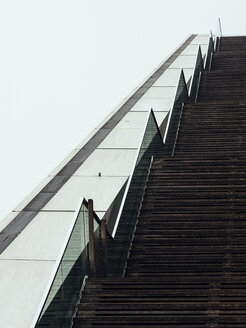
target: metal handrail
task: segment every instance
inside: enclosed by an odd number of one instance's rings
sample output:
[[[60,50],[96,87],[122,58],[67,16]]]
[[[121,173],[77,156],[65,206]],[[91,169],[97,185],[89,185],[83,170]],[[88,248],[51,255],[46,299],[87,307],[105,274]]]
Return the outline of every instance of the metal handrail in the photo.
[[[174,144],[173,146],[172,157],[174,156],[176,144],[177,143],[178,135],[180,127],[181,120],[183,112],[184,106],[186,104],[182,103],[180,114],[178,122],[178,125],[175,138]]]
[[[137,211],[135,226],[137,225],[138,220],[137,220],[140,214],[141,209],[143,204],[144,195],[146,187],[146,185],[148,181],[152,164],[153,162],[153,156],[151,156],[148,168],[148,170],[145,182],[145,186],[143,190],[141,199],[139,208],[138,209],[138,213]],[[123,269],[122,276],[124,276],[126,271],[127,264],[127,260],[129,259],[130,252],[128,252],[128,255]],[[130,246],[129,244],[129,249],[131,249],[131,247],[133,240],[134,236],[132,233],[131,239]]]
[[[92,199],[89,199],[88,202],[88,209],[89,227],[89,256],[90,272],[93,277],[96,275],[95,262],[95,254],[94,235],[94,227],[93,208],[93,203]]]
[[[196,91],[195,98],[194,102],[198,102],[197,101],[199,90],[201,80],[201,76],[202,72],[200,70],[199,74],[199,78],[198,79]]]
[[[106,219],[103,218],[101,221],[101,231],[102,249],[102,260],[103,268],[104,272],[103,272],[105,277],[106,277],[108,273],[108,270],[107,265],[108,267],[107,258],[107,224]]]

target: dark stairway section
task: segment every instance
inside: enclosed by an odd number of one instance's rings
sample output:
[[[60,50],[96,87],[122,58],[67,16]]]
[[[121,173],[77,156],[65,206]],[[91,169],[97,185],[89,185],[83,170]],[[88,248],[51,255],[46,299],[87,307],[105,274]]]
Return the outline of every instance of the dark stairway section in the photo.
[[[211,72],[203,72],[197,103],[185,104],[178,138],[174,158],[155,157],[151,170],[124,278],[112,278],[88,279],[74,322],[73,327],[129,327],[202,328],[237,328],[246,327],[246,179],[245,171],[246,161],[246,118],[245,85],[246,37],[221,38],[219,53],[215,53]]]

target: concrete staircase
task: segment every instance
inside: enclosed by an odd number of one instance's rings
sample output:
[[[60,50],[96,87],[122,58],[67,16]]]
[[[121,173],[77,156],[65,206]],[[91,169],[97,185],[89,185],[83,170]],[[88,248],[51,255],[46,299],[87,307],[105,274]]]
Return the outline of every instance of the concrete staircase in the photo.
[[[120,327],[211,328],[246,328],[246,116],[245,87],[246,37],[221,38],[220,51],[213,56],[212,71],[203,73],[197,103],[186,104],[184,109],[174,156],[170,158],[160,155],[154,158],[124,277],[120,278],[88,278],[73,324],[73,328],[106,327]]]

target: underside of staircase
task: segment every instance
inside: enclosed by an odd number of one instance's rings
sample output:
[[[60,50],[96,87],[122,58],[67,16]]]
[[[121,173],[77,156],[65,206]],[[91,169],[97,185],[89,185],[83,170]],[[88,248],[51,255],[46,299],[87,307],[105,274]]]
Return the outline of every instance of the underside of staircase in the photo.
[[[146,327],[191,328],[213,327],[220,328],[246,328],[246,104],[245,100],[246,66],[246,37],[223,37],[220,41],[220,50],[213,55],[211,70],[202,72],[197,102],[185,104],[174,155],[170,157],[159,155],[153,161],[125,272],[124,277],[88,278],[73,323],[73,328],[106,327]]]

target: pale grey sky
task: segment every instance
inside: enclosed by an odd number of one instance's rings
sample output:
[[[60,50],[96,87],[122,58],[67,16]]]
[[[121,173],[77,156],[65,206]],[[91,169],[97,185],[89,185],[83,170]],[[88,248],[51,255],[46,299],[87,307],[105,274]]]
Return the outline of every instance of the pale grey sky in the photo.
[[[138,84],[191,33],[207,33],[211,30],[216,31],[218,17],[221,17],[223,34],[246,34],[245,0],[223,1],[209,0],[205,1],[123,0],[0,0],[0,105],[1,117],[0,142],[1,150],[0,173],[0,219],[10,212],[81,140]]]

